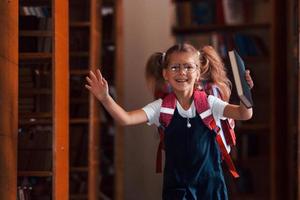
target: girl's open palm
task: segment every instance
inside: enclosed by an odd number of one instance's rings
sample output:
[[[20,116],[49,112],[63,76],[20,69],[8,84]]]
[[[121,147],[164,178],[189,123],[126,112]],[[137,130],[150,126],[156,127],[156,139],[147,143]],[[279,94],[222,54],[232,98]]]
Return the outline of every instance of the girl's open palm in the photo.
[[[109,96],[108,88],[108,84],[106,80],[103,78],[101,73],[99,69],[97,69],[96,71],[96,75],[93,71],[90,71],[89,76],[86,77],[88,84],[85,84],[85,86],[95,97],[101,101],[102,101]]]

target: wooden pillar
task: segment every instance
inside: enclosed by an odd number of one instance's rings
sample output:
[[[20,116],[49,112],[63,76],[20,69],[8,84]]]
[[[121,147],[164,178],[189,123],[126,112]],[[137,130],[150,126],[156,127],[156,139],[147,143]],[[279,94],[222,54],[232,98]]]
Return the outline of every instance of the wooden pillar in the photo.
[[[89,148],[88,150],[89,154],[88,169],[89,167],[88,184],[88,200],[95,200],[99,199],[100,182],[100,178],[101,178],[99,173],[100,169],[99,153],[100,149],[99,147],[100,143],[100,130],[99,107],[99,103],[96,98],[90,95],[89,120],[89,140],[88,144]],[[94,71],[100,67],[101,59],[101,13],[101,0],[90,0],[90,19],[91,23],[90,28],[90,46],[89,53],[90,57],[89,59],[90,69]]]
[[[52,4],[53,26],[53,55],[53,71],[52,87],[53,95],[53,133],[53,200],[69,200],[69,60],[69,45],[68,36],[69,32],[68,13],[68,1],[64,0],[53,0],[53,6]]]
[[[1,37],[0,38],[0,172],[0,199],[11,200],[16,200],[17,172],[17,145],[18,123],[18,1],[2,0],[4,1],[0,1],[0,10],[1,14],[0,21],[1,26],[0,33]]]

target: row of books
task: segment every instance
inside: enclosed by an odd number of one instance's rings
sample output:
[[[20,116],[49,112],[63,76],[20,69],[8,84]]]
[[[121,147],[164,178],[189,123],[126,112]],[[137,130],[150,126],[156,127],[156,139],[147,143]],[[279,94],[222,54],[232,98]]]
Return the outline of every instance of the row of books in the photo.
[[[25,150],[19,151],[18,156],[18,170],[27,171],[51,171],[52,167],[52,150],[45,150],[37,149],[33,149],[31,150]]]
[[[246,18],[245,14],[245,10],[246,4],[245,6],[245,1],[237,0],[203,0],[199,1],[181,1],[176,4],[176,8],[177,26],[186,26],[208,24],[239,24],[244,22]]]
[[[21,6],[19,10],[21,16],[34,16],[38,18],[47,18],[51,17],[51,11],[49,7],[47,6]]]
[[[18,143],[18,168],[21,170],[45,170],[47,171],[52,169],[52,136],[53,138],[52,129],[52,125],[32,125],[30,126],[22,126],[19,128]]]
[[[49,68],[46,63],[32,63],[28,64],[22,63],[19,64],[19,78],[20,76],[19,83],[20,87],[19,88],[19,99],[18,103],[20,116],[24,113],[43,112],[50,112],[51,108],[51,93],[46,91],[50,91],[51,85],[51,72],[49,72]]]
[[[30,200],[31,196],[30,194],[32,190],[32,187],[22,186],[24,187],[20,186],[16,189],[18,190],[17,193],[17,200]]]
[[[36,126],[20,127],[19,130],[19,134],[18,147],[20,150],[24,149],[28,150],[33,149],[51,149],[52,147],[52,135],[53,137],[52,130],[53,132],[52,127],[51,125],[34,125]]]
[[[87,43],[85,38],[88,38],[89,36],[89,30],[87,29],[75,29],[74,32],[72,28],[72,34],[69,35],[69,47],[73,52],[77,51],[81,51],[81,52],[85,51],[89,51],[89,43]]]
[[[51,52],[52,50],[52,39],[51,35],[45,36],[39,35],[41,36],[33,37],[26,37],[21,35],[19,46],[19,51],[22,52]],[[24,31],[33,30],[46,31],[50,31],[52,27],[52,19],[50,18],[41,18],[38,20],[34,20],[21,18],[19,22],[23,24],[21,30],[26,30]]]
[[[49,63],[45,63],[45,62],[40,61],[36,63],[29,63],[31,64],[25,63],[20,63],[19,65],[20,89],[24,89],[43,88],[51,88],[51,78],[52,72],[50,71],[51,67],[49,67]]]
[[[19,140],[18,145],[19,153],[18,160],[19,166],[17,167],[21,170],[38,170],[47,171],[51,170],[52,166],[52,130],[52,126],[43,126],[37,125],[32,127],[22,129],[19,134]],[[87,166],[87,159],[88,145],[87,147],[88,139],[88,129],[86,125],[77,125],[71,127],[70,132],[72,136],[70,139],[70,160],[71,166]],[[103,166],[102,170],[104,174],[114,174],[113,159],[113,148],[114,140],[113,136],[115,135],[113,127],[110,126],[105,128],[111,130],[106,133],[101,134],[102,142],[103,149],[101,158],[101,162]]]
[[[42,116],[40,117],[39,117],[38,113],[51,113],[52,103],[52,99],[50,95],[41,93],[41,90],[35,90],[36,94],[37,95],[30,95],[22,97],[21,96],[18,103],[19,109],[19,113],[20,119],[23,119],[22,116],[24,114],[28,115],[31,114],[35,116],[30,118],[26,117],[26,120],[30,121],[34,121],[32,120],[38,118],[46,118]]]
[[[206,34],[187,36],[183,36],[177,37],[178,42],[182,42],[184,41],[193,44],[196,48],[200,48],[206,45],[212,45],[219,53],[223,58],[228,58],[228,51],[234,49],[238,51],[241,56],[268,56],[268,51],[266,45],[263,40],[259,35],[254,34],[250,34],[238,33],[234,34],[226,33],[228,34],[216,33]]]
[[[70,165],[74,167],[75,166],[77,167],[88,166],[88,128],[87,124],[79,124],[70,127],[70,153]]]
[[[41,200],[51,200],[51,189],[52,181],[50,177],[20,177],[18,179],[17,196],[17,200],[32,200],[36,199]]]
[[[87,193],[88,189],[88,186],[87,173],[74,173],[70,174],[70,191],[73,195],[77,194],[83,194]]]

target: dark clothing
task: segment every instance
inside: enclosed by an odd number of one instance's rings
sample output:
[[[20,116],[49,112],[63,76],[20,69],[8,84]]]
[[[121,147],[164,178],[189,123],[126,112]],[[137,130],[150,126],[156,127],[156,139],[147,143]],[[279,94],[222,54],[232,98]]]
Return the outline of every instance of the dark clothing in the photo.
[[[165,139],[164,137],[166,159],[164,171],[163,194],[163,200],[228,200],[226,187],[221,166],[221,156],[218,145],[215,139],[215,133],[209,130],[204,124],[198,114],[193,118],[189,119],[191,126],[189,129],[187,126],[187,118],[183,118],[176,109],[171,122],[165,130]]]

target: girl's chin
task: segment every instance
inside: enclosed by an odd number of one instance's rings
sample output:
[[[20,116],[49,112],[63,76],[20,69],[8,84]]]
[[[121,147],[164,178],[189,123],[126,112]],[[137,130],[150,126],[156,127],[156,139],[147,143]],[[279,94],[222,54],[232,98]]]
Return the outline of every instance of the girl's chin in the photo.
[[[178,85],[180,86],[176,85],[178,86],[173,87],[174,90],[180,92],[185,92],[189,90],[193,90],[193,88],[187,85],[186,86],[182,85]]]

